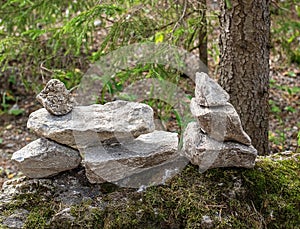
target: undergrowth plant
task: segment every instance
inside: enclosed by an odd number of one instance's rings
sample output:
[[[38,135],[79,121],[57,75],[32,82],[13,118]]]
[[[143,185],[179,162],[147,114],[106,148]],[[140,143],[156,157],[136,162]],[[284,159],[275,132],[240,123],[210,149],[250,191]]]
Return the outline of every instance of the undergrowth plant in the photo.
[[[297,131],[300,127],[300,123],[294,124],[296,126],[287,125],[287,120],[289,116],[294,116],[299,113],[299,109],[296,104],[285,103],[279,102],[271,98],[269,99],[270,111],[270,115],[274,121],[276,127],[269,131],[269,141],[274,144],[272,148],[275,152],[279,151],[280,152],[289,148],[290,146],[287,145],[287,140],[295,142],[292,147],[288,149],[297,151],[298,147],[299,138],[297,135],[298,131]],[[281,99],[288,101],[293,101],[297,100],[297,96],[300,88],[297,86],[285,85],[279,84],[276,80],[272,79],[270,81],[270,89],[275,91],[280,94]],[[288,139],[291,137],[286,135],[287,133],[293,131],[292,138],[294,139]]]
[[[279,55],[281,60],[288,61],[289,63],[293,63],[300,64],[300,47],[299,43],[300,29],[300,8],[298,0],[288,0],[282,1],[280,3],[273,5],[272,10],[272,27],[271,25],[272,39],[273,53]]]

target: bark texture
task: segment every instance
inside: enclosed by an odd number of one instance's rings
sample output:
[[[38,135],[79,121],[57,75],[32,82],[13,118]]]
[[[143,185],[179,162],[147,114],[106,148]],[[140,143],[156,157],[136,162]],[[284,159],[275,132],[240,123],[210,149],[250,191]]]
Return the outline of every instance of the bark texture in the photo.
[[[206,0],[200,0],[201,8],[202,9],[201,13],[202,19],[201,24],[201,28],[199,32],[199,52],[200,60],[206,65],[208,64],[208,60],[207,45],[207,24],[206,15],[207,9]]]
[[[257,149],[260,155],[265,155],[269,153],[268,142],[268,119],[269,107],[268,103],[269,95],[269,48],[270,26],[269,0],[230,0],[231,6],[226,5],[225,0],[221,0],[221,11],[220,20],[221,26],[220,45],[221,55],[219,84],[230,94],[230,103],[232,103],[240,116],[243,127],[251,138],[253,146]]]

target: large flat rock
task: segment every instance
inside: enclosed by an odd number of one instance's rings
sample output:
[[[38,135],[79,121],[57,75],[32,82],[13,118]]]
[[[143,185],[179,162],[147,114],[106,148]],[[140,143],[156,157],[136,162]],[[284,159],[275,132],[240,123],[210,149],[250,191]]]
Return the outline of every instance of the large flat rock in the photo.
[[[253,168],[255,164],[255,160],[257,156],[257,150],[252,146],[248,146],[234,142],[219,142],[211,138],[207,135],[202,132],[200,127],[197,122],[192,122],[188,124],[188,125],[184,133],[183,146],[182,150],[184,155],[194,164],[199,166],[200,170],[204,171],[211,168],[222,167],[236,167]]]
[[[153,117],[153,111],[151,107],[145,104],[133,102],[121,101],[116,101],[102,105],[96,104],[88,106],[82,106],[74,107],[71,112],[63,116],[56,116],[52,115],[45,109],[40,109],[32,113],[29,117],[27,127],[34,131],[40,136],[51,139],[59,143],[75,148],[91,146],[96,145],[100,142],[105,142],[118,141],[119,139],[139,137],[139,135],[151,132],[155,129]]]
[[[194,98],[192,98],[190,106],[192,114],[196,117],[199,124],[202,129],[212,138],[218,141],[235,141],[247,145],[251,145],[251,139],[243,129],[239,116],[236,111],[234,107],[229,103],[223,106],[213,107],[207,108],[209,107],[203,107],[198,104]]]
[[[173,133],[162,131],[154,131],[154,132],[142,135],[131,141],[125,141],[117,144],[107,145],[102,145],[81,149],[80,150],[84,157],[84,162],[86,169],[86,175],[91,183],[101,183],[105,181],[122,184],[130,184],[131,187],[138,187],[142,184],[145,185],[146,176],[143,176],[139,182],[129,182],[131,176],[137,177],[139,173],[147,172],[148,176],[147,180],[154,180],[151,178],[155,177],[155,183],[163,183],[165,173],[163,171],[159,176],[156,168],[161,166],[161,170],[170,168],[175,169],[173,165],[170,165],[165,167],[161,164],[166,164],[179,156],[178,151],[178,140],[177,133]],[[181,168],[177,168],[179,172],[184,166]],[[176,163],[181,163],[176,159]],[[127,178],[127,182],[123,180]]]
[[[20,170],[27,176],[31,178],[42,178],[58,174],[58,173],[76,168],[81,163],[81,157],[78,151],[68,147],[58,144],[55,142],[48,140],[44,138],[40,138],[32,142],[13,154],[12,160],[16,162]]]

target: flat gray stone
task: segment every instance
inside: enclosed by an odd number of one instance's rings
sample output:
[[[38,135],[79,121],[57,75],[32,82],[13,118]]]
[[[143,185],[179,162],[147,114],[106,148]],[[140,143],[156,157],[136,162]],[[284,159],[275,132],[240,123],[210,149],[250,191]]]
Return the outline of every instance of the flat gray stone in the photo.
[[[205,73],[201,72],[201,73],[196,72],[195,85],[196,83],[195,91],[195,95],[196,101],[199,105],[207,107],[221,106],[226,104],[229,100],[230,96],[229,95],[219,84],[212,79]]]
[[[178,140],[177,133],[173,133],[162,131],[154,131],[154,132],[142,135],[131,141],[125,141],[117,144],[107,145],[101,145],[84,149],[79,149],[84,156],[84,162],[86,169],[86,175],[91,183],[102,183],[106,181],[116,183],[123,179],[123,181],[118,183],[126,185],[126,184],[130,183],[131,187],[138,187],[142,184],[147,185],[140,181],[133,183],[128,181],[124,181],[124,179],[130,179],[130,176],[137,176],[137,174],[147,171],[149,176],[154,175],[157,184],[159,179],[163,183],[163,173],[158,177],[157,172],[151,173],[151,169],[171,161],[178,156]],[[178,168],[179,171],[182,168]],[[150,180],[152,179],[148,178],[146,179]]]
[[[137,137],[142,134],[152,132],[155,128],[153,117],[153,111],[151,107],[145,104],[133,102],[121,101],[116,101],[102,105],[96,104],[88,106],[81,106],[75,107],[69,114],[62,116],[55,116],[50,114],[43,108],[31,113],[27,125],[33,131],[40,136],[48,138],[62,144],[67,145],[73,148],[77,148],[91,146],[99,144],[99,142],[108,142],[117,141],[120,139]]]
[[[202,132],[200,127],[197,122],[192,122],[188,124],[188,125],[184,133],[183,142],[183,147],[182,151],[184,155],[190,160],[192,164],[198,165],[201,171],[204,171],[211,168],[222,167],[236,167],[253,168],[255,164],[255,160],[257,156],[257,150],[252,146],[248,146],[234,142],[219,142],[211,138],[207,135]]]
[[[51,79],[46,85],[44,89],[38,94],[36,98],[43,106],[47,111],[54,115],[64,115],[70,112],[73,108],[74,100],[71,94],[66,88],[64,84],[60,81],[56,79]]]
[[[139,188],[138,192],[139,191],[143,191],[146,187],[157,185],[164,185],[173,177],[181,172],[185,168],[189,161],[186,157],[176,154],[176,156],[171,158],[164,162],[158,165],[143,169],[136,172],[129,176],[115,182],[113,183],[121,187]]]
[[[55,175],[63,171],[71,170],[72,169],[77,168],[81,161],[81,157],[78,151],[73,149],[56,143],[45,138],[41,138],[34,141],[29,144],[13,154],[11,159],[16,162],[20,170],[27,176],[31,178],[41,178]]]
[[[209,135],[212,138],[218,141],[235,141],[247,145],[251,145],[251,139],[243,129],[239,116],[236,111],[234,107],[229,103],[223,106],[215,107],[203,107],[199,106],[195,99],[196,98],[192,98],[190,106],[192,114],[196,117],[199,124],[203,131]]]

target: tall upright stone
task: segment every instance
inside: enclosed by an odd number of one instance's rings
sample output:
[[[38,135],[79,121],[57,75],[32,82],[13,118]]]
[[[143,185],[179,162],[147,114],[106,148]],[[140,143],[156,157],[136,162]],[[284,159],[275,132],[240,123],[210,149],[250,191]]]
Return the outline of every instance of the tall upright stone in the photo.
[[[212,107],[207,107],[199,106],[194,98],[193,98],[190,105],[191,111],[194,116],[197,120],[201,128],[212,138],[218,141],[235,141],[247,145],[251,145],[251,140],[249,136],[245,133],[242,127],[241,122],[237,113],[233,106],[228,102],[222,106]]]
[[[205,73],[204,72],[198,73],[197,71],[195,79],[196,88],[195,86],[195,99],[198,105],[206,107],[210,107],[221,106],[226,105],[226,104],[229,100],[229,94],[218,84]]]

